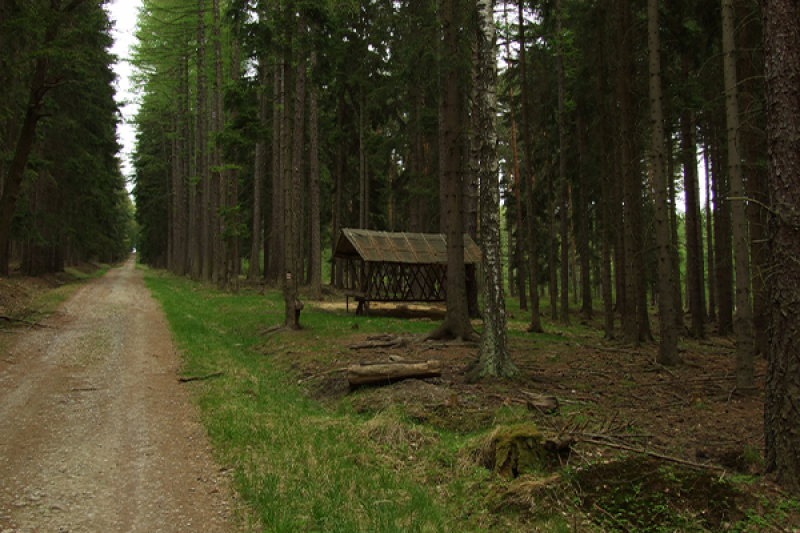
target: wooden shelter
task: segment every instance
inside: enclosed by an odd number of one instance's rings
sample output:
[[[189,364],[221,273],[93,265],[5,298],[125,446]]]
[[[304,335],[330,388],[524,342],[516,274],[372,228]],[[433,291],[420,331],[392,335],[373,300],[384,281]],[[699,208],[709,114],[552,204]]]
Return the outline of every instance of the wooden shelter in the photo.
[[[447,253],[445,234],[397,233],[355,229],[343,229],[339,234],[333,258],[343,259],[343,278],[349,306],[349,297],[355,298],[358,302],[357,315],[368,311],[370,302],[442,302],[446,300]],[[477,266],[481,259],[480,251],[472,239],[464,234],[464,253],[467,283],[475,283]]]

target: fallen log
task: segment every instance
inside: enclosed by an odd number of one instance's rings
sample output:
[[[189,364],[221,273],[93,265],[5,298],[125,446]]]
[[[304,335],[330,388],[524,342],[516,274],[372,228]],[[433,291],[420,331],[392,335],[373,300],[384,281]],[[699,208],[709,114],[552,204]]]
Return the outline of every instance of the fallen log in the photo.
[[[379,384],[386,384],[412,378],[428,378],[441,376],[441,363],[435,360],[415,362],[396,362],[365,364],[355,364],[348,367],[348,381],[352,389],[362,385]]]

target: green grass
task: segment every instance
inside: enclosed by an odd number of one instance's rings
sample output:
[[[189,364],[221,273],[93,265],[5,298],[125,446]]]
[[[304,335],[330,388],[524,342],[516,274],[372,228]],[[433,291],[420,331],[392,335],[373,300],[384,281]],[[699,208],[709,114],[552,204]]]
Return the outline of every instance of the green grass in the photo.
[[[162,305],[184,360],[182,373],[188,376],[223,371],[223,376],[190,384],[219,463],[231,469],[234,486],[240,498],[239,518],[249,530],[276,532],[401,532],[567,531],[579,521],[605,531],[695,531],[703,528],[704,512],[726,513],[738,492],[714,478],[648,464],[646,471],[658,471],[660,475],[641,478],[640,459],[587,464],[584,474],[566,474],[565,483],[541,489],[527,477],[509,481],[478,465],[473,455],[489,430],[480,419],[472,427],[463,419],[454,428],[445,414],[431,408],[425,422],[401,406],[359,415],[353,406],[369,393],[361,390],[334,404],[323,406],[307,397],[298,385],[297,372],[310,359],[323,368],[336,368],[357,357],[346,347],[353,333],[422,333],[436,326],[430,322],[329,312],[308,301],[300,319],[305,329],[265,334],[270,327],[283,322],[283,303],[277,291],[260,295],[246,287],[234,296],[160,272],[146,271],[146,282]],[[585,338],[597,334],[579,324],[561,329],[550,323],[547,334],[535,336],[537,345],[547,357],[560,358],[557,349],[573,336]],[[736,530],[778,521],[796,509],[788,503],[765,513],[745,512],[730,520]],[[514,405],[490,412],[491,426],[530,422],[526,408]],[[562,416],[581,424],[591,416],[575,405],[564,406]],[[686,504],[686,495],[699,488],[693,505]],[[571,490],[570,479],[583,489]],[[515,321],[528,320],[517,311]],[[623,387],[636,385],[627,379]]]
[[[486,483],[488,472],[463,477],[453,468],[468,437],[420,428],[400,414],[394,417],[357,415],[345,407],[331,412],[310,400],[294,385],[289,370],[275,364],[275,354],[300,356],[304,351],[336,350],[333,340],[352,335],[351,323],[357,319],[360,332],[418,332],[430,329],[432,324],[319,312],[307,307],[301,318],[305,331],[261,335],[270,326],[282,322],[283,309],[279,293],[226,295],[164,274],[147,271],[146,282],[163,307],[177,343],[184,355],[184,375],[195,375],[224,370],[224,375],[195,385],[196,398],[219,462],[233,467],[236,488],[249,511],[242,517],[252,528],[267,531],[396,532],[484,531],[495,519],[481,512],[483,492],[475,490],[476,484]],[[262,355],[264,342],[270,355]],[[427,434],[421,441],[412,435]],[[385,434],[394,435],[387,444]]]

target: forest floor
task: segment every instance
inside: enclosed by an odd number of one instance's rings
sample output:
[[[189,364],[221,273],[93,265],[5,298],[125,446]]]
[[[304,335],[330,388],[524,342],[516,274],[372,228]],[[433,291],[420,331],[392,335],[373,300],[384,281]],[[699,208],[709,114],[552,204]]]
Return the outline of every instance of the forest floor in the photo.
[[[390,356],[407,360],[439,359],[443,372],[440,378],[401,381],[390,385],[350,390],[345,372],[330,372],[339,362],[332,363],[327,356],[311,354],[285,362],[295,370],[313,398],[332,406],[348,400],[358,412],[376,412],[398,404],[416,421],[448,430],[468,433],[484,430],[502,422],[504,409],[528,405],[531,420],[551,435],[574,435],[577,441],[568,453],[559,455],[560,466],[583,472],[573,479],[575,493],[584,512],[607,515],[613,529],[624,531],[639,523],[657,523],[659,503],[696,518],[712,530],[727,530],[744,520],[755,519],[754,530],[800,531],[800,510],[796,501],[778,513],[767,509],[787,495],[762,475],[764,450],[763,395],[766,360],[760,356],[756,362],[757,394],[742,394],[735,388],[735,338],[710,335],[704,340],[681,338],[679,349],[682,363],[671,369],[656,363],[657,345],[654,341],[635,347],[604,339],[600,319],[580,323],[577,315],[572,318],[574,326],[563,326],[545,319],[545,334],[526,335],[527,313],[511,308],[508,321],[510,354],[520,371],[514,380],[484,380],[474,385],[465,382],[465,368],[476,357],[477,345],[437,343],[410,344],[401,348],[381,347],[390,337],[359,334],[357,329],[341,348],[350,348],[350,363],[387,361]],[[369,315],[436,321],[444,317],[443,307],[374,305]],[[659,473],[662,465],[674,465],[699,473],[675,485]],[[556,396],[560,410],[546,413],[528,404],[532,397]],[[744,492],[728,495],[718,482],[726,478],[746,480]],[[312,304],[332,314],[345,312],[343,302]],[[509,503],[519,507],[520,499],[513,489],[506,496]]]
[[[75,290],[74,282],[81,272],[38,278],[11,277],[0,280],[0,315],[14,318],[0,328],[0,532],[199,531],[217,532],[233,530],[228,519],[233,505],[226,473],[213,463],[204,430],[186,392],[175,378],[181,360],[173,346],[164,316],[144,285],[132,258],[120,268],[112,268],[102,277],[87,280]]]
[[[215,347],[207,363],[229,368],[226,377],[189,386],[176,382],[183,363],[171,340],[163,315],[142,284],[142,273],[129,262],[101,278],[90,280],[67,299],[65,288],[80,272],[41,279],[13,277],[0,280],[0,315],[26,321],[0,325],[0,533],[42,531],[228,531],[241,526],[252,502],[234,492],[230,475],[241,466],[227,460],[223,470],[212,460],[212,451],[189,393],[219,389],[251,410],[254,384],[237,382],[273,368],[286,374],[284,385],[299,388],[331,413],[353,412],[365,427],[380,419],[385,436],[363,447],[387,455],[374,460],[395,472],[421,476],[418,482],[446,491],[444,477],[461,476],[452,456],[426,441],[431,431],[462,435],[468,449],[474,436],[490,434],[494,428],[534,425],[546,435],[575,437],[567,451],[549,456],[549,471],[504,480],[496,475],[489,484],[467,480],[486,516],[474,519],[484,528],[512,531],[800,531],[800,504],[763,475],[763,394],[743,395],[734,387],[734,338],[711,335],[705,340],[680,339],[681,365],[670,369],[656,363],[656,343],[634,347],[603,339],[599,320],[565,326],[544,318],[546,334],[526,334],[527,315],[509,298],[509,347],[520,373],[516,379],[465,383],[464,370],[477,354],[477,344],[416,342],[407,332],[431,330],[444,315],[443,306],[373,305],[369,316],[356,316],[339,295],[328,291],[325,302],[308,302],[300,321],[308,326],[301,332],[259,333],[281,307],[256,295],[257,289],[242,287],[247,303],[235,312],[238,299],[194,286],[177,299],[196,298],[213,307],[204,331],[218,334],[251,368],[245,371]],[[443,375],[351,390],[347,378],[348,364],[385,361],[393,355],[405,360],[439,360]],[[546,410],[530,405],[532,398],[557,397],[558,409]],[[560,515],[561,528],[539,527],[541,515]],[[756,360],[758,391],[763,390],[766,361]],[[270,419],[263,413],[251,416],[249,428]],[[401,347],[382,346],[400,337],[412,339]]]

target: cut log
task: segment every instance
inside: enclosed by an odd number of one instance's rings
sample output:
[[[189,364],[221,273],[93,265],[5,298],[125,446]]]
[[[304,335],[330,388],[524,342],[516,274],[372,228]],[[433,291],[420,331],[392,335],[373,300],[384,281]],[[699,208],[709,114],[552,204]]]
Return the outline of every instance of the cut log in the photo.
[[[537,395],[529,392],[521,391],[525,396],[527,405],[529,410],[538,410],[544,413],[554,413],[559,411],[559,403],[557,397],[548,395]]]
[[[436,359],[418,362],[387,363],[367,364],[355,364],[348,367],[348,379],[351,389],[362,385],[379,384],[386,384],[410,378],[420,378],[439,377],[441,373],[441,364]]]

